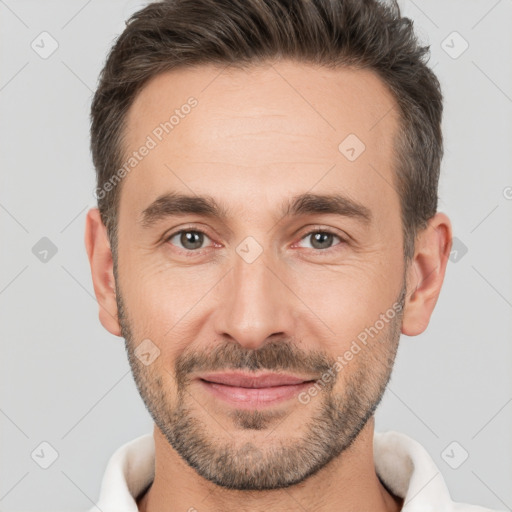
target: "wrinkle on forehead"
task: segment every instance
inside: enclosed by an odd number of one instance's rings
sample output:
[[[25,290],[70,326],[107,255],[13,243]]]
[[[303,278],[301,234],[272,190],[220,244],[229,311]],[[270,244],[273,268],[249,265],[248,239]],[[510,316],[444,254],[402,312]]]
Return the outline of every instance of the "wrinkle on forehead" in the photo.
[[[235,139],[242,141],[248,137],[256,143],[260,140],[274,140],[304,143],[313,141],[318,148],[318,154],[336,153],[338,142],[349,133],[356,133],[368,148],[391,149],[384,144],[397,129],[398,115],[395,101],[380,78],[373,71],[348,68],[331,69],[300,63],[284,61],[272,65],[258,66],[245,70],[225,69],[210,65],[179,69],[157,75],[142,90],[136,98],[127,116],[127,146],[137,146],[159,123],[164,121],[191,96],[197,97],[198,105],[173,131],[169,142],[175,141],[177,147],[190,142],[191,134],[199,147],[209,142],[213,145]],[[300,159],[308,156],[302,153]]]

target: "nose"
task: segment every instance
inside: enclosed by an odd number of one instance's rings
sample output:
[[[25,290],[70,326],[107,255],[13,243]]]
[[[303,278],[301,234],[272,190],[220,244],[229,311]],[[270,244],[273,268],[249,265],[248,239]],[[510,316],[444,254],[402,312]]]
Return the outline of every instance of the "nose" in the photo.
[[[219,337],[232,339],[247,349],[256,349],[265,344],[266,340],[275,335],[293,337],[294,315],[294,297],[283,281],[284,276],[279,274],[279,270],[269,263],[263,254],[250,264],[236,254],[233,267],[224,280],[222,286],[218,291],[218,306],[215,317],[215,324],[216,333]]]

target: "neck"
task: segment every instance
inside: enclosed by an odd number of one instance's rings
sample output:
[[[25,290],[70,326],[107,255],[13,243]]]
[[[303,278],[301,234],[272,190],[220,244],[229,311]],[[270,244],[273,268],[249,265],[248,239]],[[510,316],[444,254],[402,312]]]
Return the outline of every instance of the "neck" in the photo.
[[[374,421],[372,417],[352,445],[339,456],[318,472],[300,483],[284,489],[265,491],[240,491],[226,489],[204,479],[185,463],[169,444],[159,429],[154,426],[155,452],[155,478],[149,490],[138,500],[137,504],[140,512],[171,512],[175,510],[203,510],[211,512],[256,512],[265,511],[281,512],[297,509],[319,512],[371,510],[377,512],[397,512],[401,510],[403,500],[392,495],[382,484],[376,474],[373,459],[373,443]]]

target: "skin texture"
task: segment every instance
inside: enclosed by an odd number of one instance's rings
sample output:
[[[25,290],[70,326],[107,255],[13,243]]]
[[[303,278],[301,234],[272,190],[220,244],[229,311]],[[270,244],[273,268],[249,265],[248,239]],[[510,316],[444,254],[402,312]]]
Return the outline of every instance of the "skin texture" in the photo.
[[[108,239],[97,209],[88,211],[85,240],[102,325],[112,334],[124,337],[135,381],[155,423],[155,480],[146,494],[138,498],[139,509],[151,512],[168,510],[249,511],[306,509],[314,511],[400,510],[402,501],[388,492],[376,476],[373,460],[373,414],[388,381],[401,333],[413,336],[425,331],[440,292],[451,245],[451,223],[445,214],[437,213],[417,238],[414,258],[405,269],[399,196],[393,186],[393,140],[399,124],[396,103],[380,79],[370,71],[347,69],[328,70],[301,63],[282,61],[240,70],[203,66],[164,73],[151,80],[137,97],[127,116],[125,147],[127,155],[141,146],[154,129],[193,95],[199,104],[123,179],[119,213],[119,247],[116,273]],[[305,405],[296,398],[265,408],[240,411],[207,393],[195,379],[200,371],[235,368],[262,369],[318,377],[349,349],[359,334],[399,303],[404,307]],[[141,226],[142,211],[165,191],[209,196],[226,206],[230,215],[224,220],[193,214],[165,218],[148,228]],[[355,218],[322,212],[285,218],[281,212],[282,202],[305,192],[320,194],[340,193],[365,206],[372,214],[368,225]],[[365,152],[351,162],[337,148],[350,133],[365,143]],[[134,350],[147,338],[159,349],[159,355],[149,366],[141,363]],[[249,264],[236,250],[248,236],[256,240],[263,252]],[[192,251],[181,236],[168,237],[181,229],[205,231],[201,247]],[[312,231],[335,233],[321,248],[313,243]]]

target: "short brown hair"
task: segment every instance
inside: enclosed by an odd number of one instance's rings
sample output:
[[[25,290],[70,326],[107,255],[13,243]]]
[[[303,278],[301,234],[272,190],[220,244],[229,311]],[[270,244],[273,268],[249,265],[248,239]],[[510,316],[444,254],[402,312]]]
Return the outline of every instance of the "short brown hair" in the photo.
[[[117,248],[117,216],[121,186],[108,187],[108,193],[103,189],[123,163],[123,135],[127,113],[137,94],[149,79],[164,71],[200,64],[215,64],[242,67],[276,59],[287,59],[331,67],[349,67],[370,69],[380,77],[390,90],[398,105],[401,123],[395,146],[396,162],[394,185],[400,197],[405,260],[409,261],[413,254],[416,234],[436,212],[439,173],[443,150],[441,126],[442,110],[442,95],[439,82],[427,65],[429,47],[420,45],[413,31],[413,21],[402,16],[396,0],[385,3],[378,0],[165,0],[150,4],[132,16],[111,50],[100,76],[99,85],[93,99],[91,113],[91,149],[97,176],[97,188],[103,192],[97,198],[102,221],[106,226],[114,256]]]

